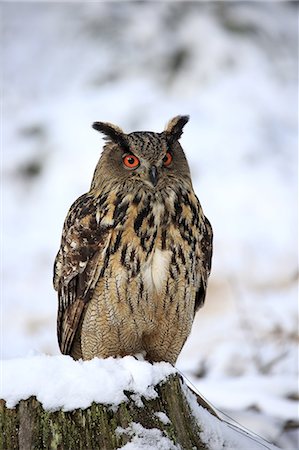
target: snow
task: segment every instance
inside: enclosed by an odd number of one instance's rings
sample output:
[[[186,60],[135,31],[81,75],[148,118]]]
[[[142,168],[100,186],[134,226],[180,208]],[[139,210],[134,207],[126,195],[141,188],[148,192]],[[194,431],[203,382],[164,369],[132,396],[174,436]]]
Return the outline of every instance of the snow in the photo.
[[[229,450],[236,450],[240,449],[245,450],[255,450],[264,448],[271,450],[277,449],[277,447],[272,445],[254,434],[244,430],[242,430],[231,423],[220,421],[215,416],[211,415],[208,411],[198,404],[195,396],[184,383],[182,387],[184,391],[185,395],[193,414],[200,425],[201,429],[200,436],[203,442],[207,445],[210,450],[218,450],[222,448]]]
[[[129,132],[140,129],[161,130],[170,118],[178,114],[191,114],[181,142],[186,152],[192,172],[195,190],[214,229],[214,257],[206,304],[197,315],[192,332],[177,363],[178,367],[209,400],[254,430],[285,448],[299,448],[298,439],[285,430],[288,421],[298,421],[297,406],[298,390],[295,385],[298,369],[297,339],[298,321],[298,238],[297,149],[298,139],[297,106],[298,84],[298,5],[294,2],[171,2],[78,3],[74,9],[67,3],[10,3],[1,4],[3,20],[2,43],[2,81],[3,85],[1,154],[2,160],[2,263],[1,318],[2,337],[1,358],[6,359],[24,357],[32,350],[55,355],[59,353],[56,338],[56,296],[51,284],[53,260],[58,249],[64,216],[74,199],[88,190],[94,168],[101,151],[103,141],[90,125],[96,120],[111,121]]]
[[[291,393],[296,392],[297,388],[297,380],[292,377],[276,376],[256,376],[248,375],[248,376],[229,378],[210,378],[199,380],[194,377],[189,376],[185,383],[194,391],[200,394],[217,412],[218,416],[224,420],[241,427],[245,422],[247,428],[253,430],[259,435],[270,441],[278,438],[280,433],[280,428],[279,424],[283,417],[286,421],[292,418],[295,422],[298,415],[298,406],[291,398]],[[289,441],[285,448],[290,446]],[[235,411],[243,411],[238,413]]]
[[[115,430],[120,434],[126,434],[132,437],[131,441],[120,448],[123,450],[151,450],[155,449],[164,450],[182,450],[180,446],[175,445],[168,437],[166,437],[162,431],[156,428],[149,429],[145,428],[139,423],[132,422],[128,427],[124,429],[119,427]]]
[[[284,417],[286,420],[289,416],[295,418],[298,411],[297,405],[288,398],[297,388],[297,381],[292,377],[278,375],[264,376],[257,376],[250,375],[239,378],[229,379],[222,378],[220,379],[208,379],[201,382],[195,381],[195,385],[213,405],[217,402],[217,407],[220,409],[224,408],[228,403],[233,410],[238,406],[245,410],[254,405],[257,408],[267,414],[271,414],[275,417]],[[251,387],[254,386],[254,391]]]
[[[161,412],[156,412],[155,415],[162,423],[166,425],[170,423],[170,419],[168,417],[165,413],[160,411]]]
[[[0,398],[6,400],[6,407],[14,408],[20,400],[35,396],[42,404],[44,409],[53,411],[60,409],[67,411],[79,408],[87,408],[94,402],[110,405],[114,408],[123,402],[128,401],[124,391],[130,391],[138,400],[142,396],[146,399],[154,399],[158,395],[154,388],[154,386],[176,371],[172,365],[163,362],[151,364],[137,359],[131,355],[121,358],[94,359],[89,361],[75,361],[69,356],[57,356],[38,355],[30,357],[3,361],[1,369],[2,374]],[[138,402],[136,406],[142,406]]]

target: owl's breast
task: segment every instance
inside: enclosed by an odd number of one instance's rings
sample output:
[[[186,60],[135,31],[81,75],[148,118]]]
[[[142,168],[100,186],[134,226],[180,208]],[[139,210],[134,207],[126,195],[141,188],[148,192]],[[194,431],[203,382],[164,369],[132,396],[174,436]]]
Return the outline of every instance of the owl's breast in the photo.
[[[173,191],[169,191],[155,196],[151,193],[136,193],[130,197],[124,196],[121,201],[114,202],[115,206],[108,215],[110,222],[103,224],[111,226],[107,243],[99,258],[93,286],[95,286],[98,280],[102,280],[101,285],[106,292],[112,288],[116,291],[119,301],[125,301],[129,297],[134,297],[145,303],[149,300],[158,301],[158,298],[175,298],[188,296],[189,285],[195,285],[193,277],[196,256],[195,246],[191,236],[192,230],[191,222],[192,218],[191,210],[188,205],[181,206],[181,200]]]
[[[152,252],[151,257],[148,261],[147,260],[142,268],[142,275],[147,288],[149,291],[153,291],[157,293],[160,293],[168,278],[171,260],[171,252],[167,250],[162,251],[159,247],[155,247]]]

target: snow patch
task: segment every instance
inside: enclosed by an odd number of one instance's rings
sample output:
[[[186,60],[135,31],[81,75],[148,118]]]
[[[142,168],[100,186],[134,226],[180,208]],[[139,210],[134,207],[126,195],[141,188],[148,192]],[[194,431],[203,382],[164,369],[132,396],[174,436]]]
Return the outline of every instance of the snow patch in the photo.
[[[119,427],[115,430],[120,434],[127,434],[132,437],[131,442],[124,445],[121,449],[124,450],[151,450],[155,449],[164,450],[182,450],[180,446],[176,445],[167,437],[166,437],[162,431],[156,428],[148,429],[145,428],[139,423],[132,422],[126,429]]]
[[[141,396],[147,399],[157,398],[157,393],[154,387],[168,376],[176,372],[173,366],[164,362],[151,364],[145,361],[136,360],[133,356],[127,356],[123,358],[111,358],[103,359],[95,358],[89,361],[74,361],[70,356],[52,356],[40,355],[21,359],[14,359],[1,362],[2,372],[2,379],[0,391],[0,398],[5,400],[8,408],[14,408],[19,401],[27,399],[31,396],[35,396],[42,404],[45,410],[59,410],[69,411],[79,408],[87,408],[94,402],[110,405],[115,408],[121,403],[129,400],[123,391],[132,392],[141,402]]]
[[[171,423],[170,419],[168,417],[164,412],[160,411],[161,412],[156,412],[155,415],[162,423],[166,425]]]

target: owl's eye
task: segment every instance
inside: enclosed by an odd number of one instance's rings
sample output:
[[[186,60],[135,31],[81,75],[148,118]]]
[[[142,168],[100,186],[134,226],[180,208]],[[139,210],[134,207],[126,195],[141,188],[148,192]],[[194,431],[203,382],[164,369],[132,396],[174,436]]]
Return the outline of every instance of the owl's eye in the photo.
[[[140,163],[139,159],[134,155],[130,154],[128,154],[123,157],[123,162],[126,167],[132,169],[134,169],[138,167]]]
[[[172,161],[173,158],[170,152],[167,152],[163,159],[163,163],[165,167],[166,165],[166,167],[170,165]]]

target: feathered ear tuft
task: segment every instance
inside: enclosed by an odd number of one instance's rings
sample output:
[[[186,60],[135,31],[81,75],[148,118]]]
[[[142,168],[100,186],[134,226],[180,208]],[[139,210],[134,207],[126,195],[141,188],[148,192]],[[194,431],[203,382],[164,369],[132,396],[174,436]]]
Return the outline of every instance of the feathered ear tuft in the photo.
[[[184,115],[186,116],[177,116],[171,119],[168,123],[165,129],[165,130],[169,135],[171,139],[171,140],[176,141],[174,140],[179,140],[183,133],[183,128],[189,120],[189,115]]]
[[[106,138],[122,146],[122,147],[126,147],[127,145],[125,134],[122,129],[117,126],[107,122],[94,122],[92,126],[94,129],[104,134]]]

